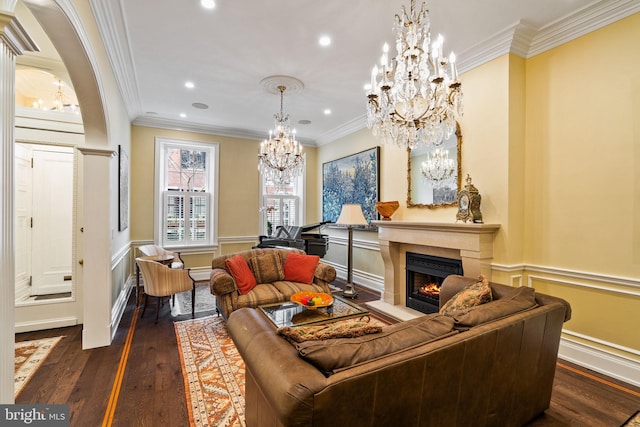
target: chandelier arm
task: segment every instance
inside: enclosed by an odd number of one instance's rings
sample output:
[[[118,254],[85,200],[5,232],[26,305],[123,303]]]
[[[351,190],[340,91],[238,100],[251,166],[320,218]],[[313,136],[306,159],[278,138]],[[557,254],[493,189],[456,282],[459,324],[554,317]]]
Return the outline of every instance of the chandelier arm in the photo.
[[[400,13],[394,15],[394,27],[396,56],[388,60],[388,48],[385,43],[380,69],[374,66],[371,77],[371,90],[368,94],[367,125],[372,131],[374,135],[381,138],[383,142],[411,148],[421,145],[442,144],[443,135],[451,135],[456,121],[462,114],[461,91],[455,67],[455,58],[453,54],[448,58],[443,55],[441,36],[431,45],[429,12],[424,1],[417,9],[415,0],[410,0],[409,12],[403,5]]]

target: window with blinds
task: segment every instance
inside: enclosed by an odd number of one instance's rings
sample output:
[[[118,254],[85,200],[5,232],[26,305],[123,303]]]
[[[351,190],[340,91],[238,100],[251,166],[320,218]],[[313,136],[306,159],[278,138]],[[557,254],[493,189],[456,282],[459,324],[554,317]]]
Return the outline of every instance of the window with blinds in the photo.
[[[217,158],[217,144],[206,144],[164,139],[156,139],[156,187],[159,194],[156,200],[162,201],[156,210],[156,242],[166,247],[212,246],[215,242],[215,205]]]
[[[302,225],[303,211],[303,196],[300,190],[303,186],[303,177],[293,181],[294,182],[278,183],[263,180],[262,185],[262,211],[265,213],[261,219],[262,227],[262,234],[267,235],[270,227],[273,234],[275,233],[278,226],[298,226]]]

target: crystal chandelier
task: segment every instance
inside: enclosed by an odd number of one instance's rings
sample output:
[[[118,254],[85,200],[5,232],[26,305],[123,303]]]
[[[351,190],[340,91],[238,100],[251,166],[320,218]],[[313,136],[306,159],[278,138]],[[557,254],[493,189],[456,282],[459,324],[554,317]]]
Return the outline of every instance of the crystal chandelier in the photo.
[[[275,129],[269,131],[269,139],[265,140],[261,143],[258,157],[259,161],[258,168],[260,172],[266,180],[271,180],[278,183],[289,182],[301,175],[304,162],[304,156],[301,145],[295,138],[295,130],[290,130],[289,123],[289,116],[283,114],[283,95],[286,88],[284,85],[279,85],[278,88],[280,92],[280,112],[275,115]]]
[[[440,188],[442,187],[453,179],[455,175],[455,163],[453,159],[449,159],[448,155],[448,151],[441,148],[435,148],[431,153],[430,158],[421,164],[421,172],[425,179],[431,182],[434,188]]]
[[[38,109],[56,111],[73,112],[79,115],[79,105],[72,103],[64,103],[64,98],[63,89],[64,83],[59,79],[53,83],[57,88],[53,102],[53,107],[46,106],[44,99],[39,99],[33,102],[33,107]]]
[[[414,0],[411,0],[410,15],[403,6],[401,15],[395,14],[394,30],[397,55],[389,61],[389,47],[385,42],[380,67],[374,65],[371,76],[371,89],[368,94],[367,125],[373,133],[385,143],[407,148],[413,148],[423,145],[439,145],[456,130],[456,121],[462,114],[462,94],[455,63],[455,56],[452,52],[449,58],[443,57],[443,40],[441,35],[432,45],[430,31],[430,22],[425,2],[417,12],[414,7]]]

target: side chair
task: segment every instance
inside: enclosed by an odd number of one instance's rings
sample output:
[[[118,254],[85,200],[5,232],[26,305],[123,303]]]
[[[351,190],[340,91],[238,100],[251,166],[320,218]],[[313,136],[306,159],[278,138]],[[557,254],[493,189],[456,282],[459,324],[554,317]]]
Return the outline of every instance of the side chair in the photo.
[[[149,295],[157,297],[156,314],[155,324],[158,322],[158,316],[162,298],[166,297],[175,296],[175,294],[191,290],[192,302],[192,317],[194,317],[195,309],[195,280],[189,275],[189,269],[174,269],[155,261],[148,260],[137,258],[136,262],[143,276],[143,283],[145,295],[144,304],[141,317],[143,317],[147,307]]]
[[[148,245],[139,246],[138,249],[143,256],[160,256],[169,255],[175,257],[168,266],[172,268],[184,268],[184,262],[181,257],[179,252],[175,252],[167,250],[157,245],[150,244]]]

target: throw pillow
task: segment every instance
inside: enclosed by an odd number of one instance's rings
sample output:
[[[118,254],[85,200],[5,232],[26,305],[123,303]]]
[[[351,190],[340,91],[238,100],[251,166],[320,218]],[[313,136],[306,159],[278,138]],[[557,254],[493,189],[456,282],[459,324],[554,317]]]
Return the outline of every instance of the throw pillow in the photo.
[[[347,322],[338,322],[326,325],[307,326],[291,327],[287,326],[279,328],[276,332],[288,340],[293,343],[300,343],[306,341],[310,341],[323,340],[335,338],[351,338],[381,332],[383,326],[363,321],[349,321]]]
[[[250,269],[246,261],[242,255],[239,254],[225,259],[225,265],[231,274],[235,281],[239,291],[242,295],[246,294],[254,288],[257,284],[256,279]]]
[[[283,264],[279,252],[274,250],[270,251],[266,251],[261,255],[250,258],[249,264],[258,283],[263,284],[272,283],[276,281],[280,281],[284,279],[284,273]]]
[[[284,264],[284,280],[289,281],[310,284],[312,283],[315,271],[320,259],[320,257],[316,255],[306,255],[294,253],[289,253]]]
[[[305,341],[296,345],[301,357],[313,364],[327,376],[344,369],[425,344],[453,333],[453,318],[435,313],[384,327],[382,332],[354,338],[340,338],[317,341]]]
[[[503,296],[499,299],[494,300],[485,304],[458,311],[451,314],[455,322],[455,328],[459,330],[464,330],[478,325],[509,316],[513,314],[537,307],[534,288],[526,287],[519,287],[513,289],[512,293]]]
[[[488,302],[492,300],[492,295],[489,283],[485,276],[481,274],[478,282],[466,286],[443,305],[440,310],[440,314],[449,315],[459,310],[462,310]]]

